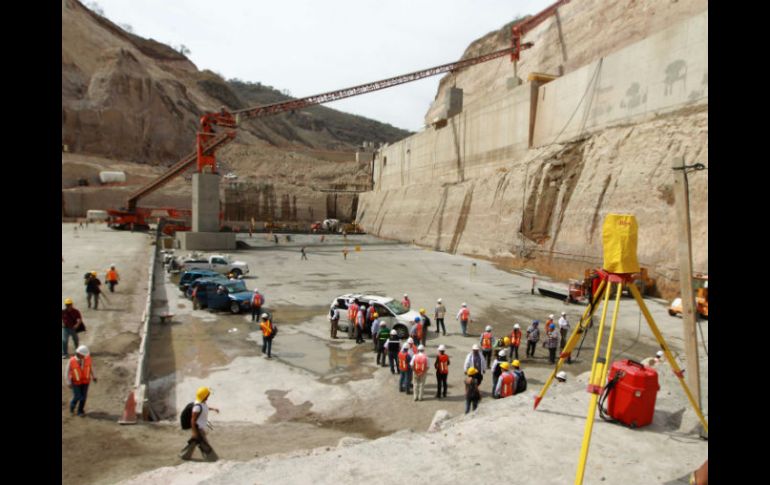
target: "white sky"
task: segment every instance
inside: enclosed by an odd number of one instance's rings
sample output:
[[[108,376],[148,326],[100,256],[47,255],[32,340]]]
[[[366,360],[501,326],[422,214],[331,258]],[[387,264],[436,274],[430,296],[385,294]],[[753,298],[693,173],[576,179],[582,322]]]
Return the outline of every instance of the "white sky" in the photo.
[[[472,41],[501,27],[518,16],[538,13],[555,0],[282,0],[268,2],[256,0],[96,0],[107,18],[118,24],[130,24],[135,34],[176,46],[183,44],[191,50],[190,58],[200,70],[209,69],[228,79],[233,78],[270,85],[279,90],[288,90],[291,96],[302,97],[362,84],[459,60],[463,52]],[[368,117],[400,128],[416,131],[423,127],[423,118],[435,96],[440,75],[379,91],[325,104],[331,108]]]

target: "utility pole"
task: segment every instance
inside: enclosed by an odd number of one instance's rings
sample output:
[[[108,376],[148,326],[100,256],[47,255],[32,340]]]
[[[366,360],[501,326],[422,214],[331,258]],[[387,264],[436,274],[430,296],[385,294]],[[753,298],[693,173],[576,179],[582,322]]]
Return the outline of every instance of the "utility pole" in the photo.
[[[689,387],[699,407],[701,407],[700,377],[695,314],[694,296],[692,282],[693,272],[689,204],[689,192],[687,174],[688,170],[701,170],[706,167],[700,163],[690,166],[684,166],[684,157],[679,157],[673,166],[674,174],[674,187],[678,225],[678,255],[680,266],[680,279],[684,336],[686,359],[686,379]]]

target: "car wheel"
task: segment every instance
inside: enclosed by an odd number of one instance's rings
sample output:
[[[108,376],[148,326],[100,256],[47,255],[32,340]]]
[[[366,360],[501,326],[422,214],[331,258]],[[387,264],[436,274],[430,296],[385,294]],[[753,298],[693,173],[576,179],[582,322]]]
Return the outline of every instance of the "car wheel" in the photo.
[[[229,307],[230,311],[232,314],[236,314],[240,313],[240,306],[239,302],[235,301],[231,301]]]
[[[236,268],[231,271],[231,272],[235,278],[239,278],[242,274],[242,270]]]
[[[396,330],[398,337],[401,340],[405,340],[409,337],[407,328],[405,326],[401,325],[396,325],[393,330]]]

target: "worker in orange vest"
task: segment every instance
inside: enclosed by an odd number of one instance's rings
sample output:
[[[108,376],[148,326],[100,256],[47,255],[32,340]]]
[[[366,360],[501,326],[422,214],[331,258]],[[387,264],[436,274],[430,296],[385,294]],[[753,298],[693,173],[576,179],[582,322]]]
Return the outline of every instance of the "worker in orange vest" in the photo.
[[[515,375],[509,371],[510,365],[508,362],[503,362],[499,365],[503,370],[503,372],[498,380],[496,388],[494,392],[494,397],[499,398],[504,398],[513,395],[515,387]]]
[[[357,315],[359,310],[359,306],[354,299],[350,299],[348,307],[348,318],[349,322],[348,327],[348,338],[352,339],[354,334]]]
[[[267,353],[267,358],[271,360],[271,351],[272,343],[275,333],[275,328],[271,321],[270,322],[269,317],[265,312],[261,316],[262,321],[260,325],[263,335],[262,352],[263,354]]]
[[[76,403],[78,406],[77,415],[80,417],[85,417],[84,410],[87,398],[88,388],[92,379],[96,384],[97,378],[93,372],[92,361],[89,350],[84,344],[77,348],[75,355],[71,357],[67,364],[66,375],[67,384],[73,389],[73,397],[70,403],[70,413],[74,415]]]
[[[118,284],[119,278],[118,272],[116,271],[116,267],[113,263],[110,268],[106,273],[106,281],[109,287],[110,292],[114,292],[114,287]]]
[[[251,311],[252,322],[256,322],[258,318],[261,314],[261,308],[264,302],[264,297],[257,288],[255,288],[251,301],[250,305]]]
[[[411,394],[412,380],[412,370],[409,364],[412,355],[411,354],[409,344],[405,343],[402,348],[402,349],[398,354],[398,366],[400,374],[399,385],[399,391]]]
[[[492,328],[490,325],[486,325],[485,332],[483,332],[480,337],[480,345],[487,365],[487,369],[490,369],[491,362],[493,341]]]
[[[424,337],[425,331],[422,319],[418,316],[414,318],[414,324],[411,330],[411,336],[417,344],[424,344]]]
[[[412,367],[414,374],[415,386],[414,401],[420,401],[423,399],[424,386],[427,378],[428,359],[424,352],[425,350],[424,345],[419,345],[417,354],[413,356],[410,365]]]
[[[460,321],[461,328],[463,336],[467,336],[467,327],[470,320],[470,312],[468,308],[466,303],[462,303],[461,307],[456,318]]]
[[[522,334],[520,326],[517,322],[513,327],[513,329],[510,335],[510,350],[508,356],[509,363],[514,357],[517,361],[519,359],[518,350],[520,343]]]
[[[445,353],[446,347],[442,343],[438,348],[438,354],[434,363],[434,368],[436,369],[437,385],[437,391],[436,398],[446,397],[447,390],[448,367],[450,364],[449,356]]]
[[[407,310],[410,310],[411,303],[408,297],[408,293],[407,295],[405,292],[404,297],[401,303]]]

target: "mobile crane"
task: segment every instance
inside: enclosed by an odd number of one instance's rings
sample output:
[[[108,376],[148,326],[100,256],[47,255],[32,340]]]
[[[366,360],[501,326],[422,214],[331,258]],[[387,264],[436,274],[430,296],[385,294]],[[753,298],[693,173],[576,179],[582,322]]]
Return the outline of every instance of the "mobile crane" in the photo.
[[[447,72],[451,72],[510,54],[512,62],[518,62],[521,51],[532,47],[533,43],[521,43],[522,37],[557,11],[558,7],[571,0],[560,0],[533,16],[512,26],[511,46],[491,53],[406,74],[370,83],[283,102],[238,110],[231,112],[223,107],[219,112],[203,114],[199,120],[200,128],[196,135],[196,150],[178,161],[159,177],[128,196],[125,208],[119,210],[111,209],[107,211],[110,217],[109,226],[116,229],[146,229],[151,210],[137,207],[139,200],[156,190],[195,164],[198,173],[217,173],[216,151],[235,139],[237,126],[246,119],[261,118],[368,93]],[[225,128],[220,132],[215,131],[215,127]],[[175,209],[164,209],[171,212]]]

